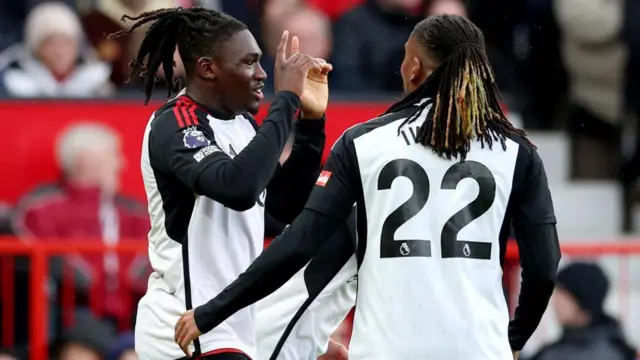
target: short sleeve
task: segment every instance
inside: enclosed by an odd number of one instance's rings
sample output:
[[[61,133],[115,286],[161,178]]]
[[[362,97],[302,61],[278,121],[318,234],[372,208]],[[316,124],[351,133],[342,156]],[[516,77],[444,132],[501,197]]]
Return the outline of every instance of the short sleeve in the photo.
[[[361,197],[362,188],[359,184],[359,172],[352,141],[348,141],[348,137],[345,133],[336,143],[332,149],[324,167],[318,178],[307,203],[306,208],[316,211],[324,215],[339,220],[345,220],[349,215],[355,202]]]
[[[519,190],[513,205],[513,220],[514,226],[527,226],[545,224],[556,224],[556,219],[553,204],[546,174],[542,160],[535,149],[529,149],[521,148],[519,154],[516,169],[520,174],[516,174],[516,179],[521,184],[514,184]]]
[[[218,160],[229,157],[216,144],[211,128],[197,122],[193,125],[184,127],[178,125],[172,114],[166,114],[158,119],[158,123],[153,126],[149,141],[150,152],[152,159],[160,163],[162,169],[173,174],[183,183],[195,191],[197,179],[203,170]]]

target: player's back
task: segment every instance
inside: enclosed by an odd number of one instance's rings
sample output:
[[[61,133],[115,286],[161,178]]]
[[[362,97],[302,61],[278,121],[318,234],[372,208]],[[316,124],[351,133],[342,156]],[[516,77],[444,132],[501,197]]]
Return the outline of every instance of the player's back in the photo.
[[[406,111],[384,116],[350,130],[345,136],[352,136],[361,178],[366,216],[366,237],[360,227],[358,246],[360,265],[357,303],[350,357],[354,359],[434,359],[461,360],[510,359],[511,354],[507,333],[509,314],[503,293],[501,264],[509,228],[508,206],[519,152],[524,144],[507,139],[506,151],[497,140],[492,149],[474,141],[465,161],[443,159],[416,141],[420,125],[424,122],[424,116],[413,122],[402,125]]]

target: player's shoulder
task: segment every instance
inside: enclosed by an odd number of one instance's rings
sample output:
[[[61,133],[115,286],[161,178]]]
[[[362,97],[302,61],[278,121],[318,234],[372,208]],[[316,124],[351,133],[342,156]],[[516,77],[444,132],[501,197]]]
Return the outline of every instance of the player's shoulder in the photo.
[[[377,129],[397,123],[402,121],[417,111],[415,107],[409,107],[407,108],[396,112],[386,113],[362,123],[357,124],[347,129],[336,144],[340,143],[341,147],[353,142],[356,138],[358,138],[366,135]]]
[[[198,127],[201,123],[206,123],[207,117],[207,113],[202,109],[191,99],[184,95],[180,95],[168,101],[162,106],[154,112],[150,125],[152,130],[159,131],[174,132],[181,129],[185,129],[193,127]]]
[[[526,135],[516,132],[512,131],[507,134],[507,139],[513,143],[518,146],[518,153],[517,157],[516,166],[520,168],[526,168],[532,164],[541,164],[542,160],[538,154],[535,146]]]

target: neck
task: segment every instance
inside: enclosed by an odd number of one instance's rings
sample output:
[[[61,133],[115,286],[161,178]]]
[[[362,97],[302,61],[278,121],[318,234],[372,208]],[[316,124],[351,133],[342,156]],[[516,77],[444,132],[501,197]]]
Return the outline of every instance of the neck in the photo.
[[[220,97],[213,91],[203,91],[199,89],[194,86],[187,86],[186,91],[186,95],[201,105],[206,109],[211,111],[211,112],[215,113],[216,117],[227,117],[231,118],[235,116],[234,112],[224,106],[220,100]]]

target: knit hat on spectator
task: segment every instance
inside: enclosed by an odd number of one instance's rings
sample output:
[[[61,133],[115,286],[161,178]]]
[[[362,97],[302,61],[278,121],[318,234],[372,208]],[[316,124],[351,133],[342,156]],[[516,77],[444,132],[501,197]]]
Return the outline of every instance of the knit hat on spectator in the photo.
[[[606,275],[600,267],[594,263],[580,262],[574,262],[567,266],[558,273],[557,282],[560,287],[570,293],[575,299],[581,308],[593,316],[598,316],[603,314],[604,301],[607,295],[609,287],[609,282]]]
[[[109,356],[110,351],[117,339],[114,329],[108,324],[98,319],[88,312],[79,311],[74,314],[74,325],[63,332],[55,347],[59,351],[67,344],[80,344],[94,351],[99,354],[101,358],[105,359]]]
[[[24,32],[25,43],[27,48],[32,51],[38,48],[44,39],[54,34],[60,34],[78,38],[82,36],[83,32],[81,24],[73,9],[61,2],[43,2],[33,8],[27,17]]]

